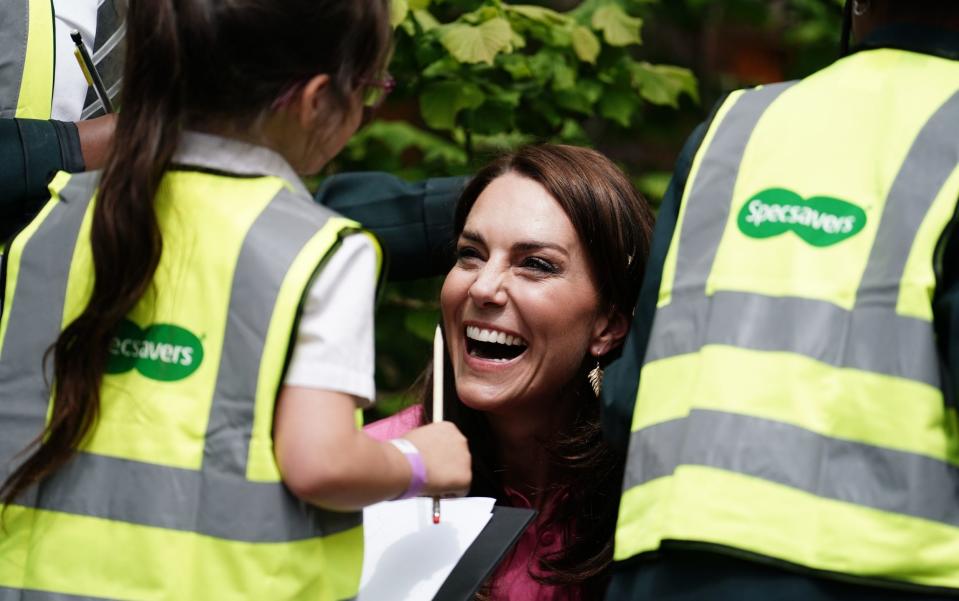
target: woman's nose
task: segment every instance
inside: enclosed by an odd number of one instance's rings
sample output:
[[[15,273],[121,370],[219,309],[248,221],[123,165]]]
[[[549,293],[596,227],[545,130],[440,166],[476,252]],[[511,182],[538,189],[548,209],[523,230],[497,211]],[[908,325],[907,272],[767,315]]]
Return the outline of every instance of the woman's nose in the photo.
[[[505,272],[489,262],[478,272],[468,291],[469,297],[479,306],[494,306],[506,304],[506,292],[504,286]]]

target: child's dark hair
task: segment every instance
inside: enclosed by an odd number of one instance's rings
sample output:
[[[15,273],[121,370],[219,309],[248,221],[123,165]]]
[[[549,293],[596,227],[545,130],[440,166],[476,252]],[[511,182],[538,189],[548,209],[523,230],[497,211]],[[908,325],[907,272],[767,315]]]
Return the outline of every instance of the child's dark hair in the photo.
[[[65,328],[52,348],[55,392],[50,421],[27,460],[0,486],[0,502],[9,504],[28,487],[48,477],[72,457],[79,442],[94,423],[99,409],[99,390],[107,359],[108,345],[116,327],[149,288],[161,256],[162,242],[152,202],[184,128],[214,125],[246,129],[286,90],[320,73],[330,75],[333,96],[343,108],[365,80],[383,69],[390,41],[388,0],[156,0],[131,2],[127,15],[127,45],[122,94],[113,148],[100,182],[91,228],[95,280],[90,301],[82,313]]]

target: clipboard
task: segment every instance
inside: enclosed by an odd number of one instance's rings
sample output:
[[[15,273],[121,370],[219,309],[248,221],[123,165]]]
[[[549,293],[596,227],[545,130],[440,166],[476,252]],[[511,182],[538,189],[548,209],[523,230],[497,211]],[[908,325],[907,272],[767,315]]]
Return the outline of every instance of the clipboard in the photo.
[[[535,510],[501,506],[494,506],[491,519],[461,558],[434,597],[432,601],[470,601],[482,585],[506,556],[537,513]]]

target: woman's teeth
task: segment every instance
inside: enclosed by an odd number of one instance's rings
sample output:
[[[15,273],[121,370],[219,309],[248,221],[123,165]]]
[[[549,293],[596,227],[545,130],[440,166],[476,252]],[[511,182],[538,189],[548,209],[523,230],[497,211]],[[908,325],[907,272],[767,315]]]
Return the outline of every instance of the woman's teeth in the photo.
[[[488,342],[510,346],[527,346],[526,341],[519,337],[510,335],[500,331],[485,329],[474,326],[466,326],[466,333],[467,338],[482,342]]]
[[[527,342],[521,338],[499,331],[472,326],[466,326],[466,344],[467,352],[472,356],[492,361],[505,363],[524,353],[528,346]]]

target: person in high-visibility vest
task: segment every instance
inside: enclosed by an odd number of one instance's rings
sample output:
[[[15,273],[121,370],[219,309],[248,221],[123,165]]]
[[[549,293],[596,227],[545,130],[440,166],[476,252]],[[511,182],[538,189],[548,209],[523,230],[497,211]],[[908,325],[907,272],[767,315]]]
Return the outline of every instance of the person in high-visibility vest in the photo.
[[[52,198],[32,222],[12,239],[4,264],[0,359],[0,599],[197,600],[215,599],[352,600],[358,591],[362,552],[361,506],[403,496],[462,494],[470,484],[470,459],[465,440],[450,423],[427,425],[390,442],[376,442],[357,429],[354,412],[372,397],[372,311],[380,260],[378,243],[355,223],[315,204],[296,175],[315,172],[346,143],[367,107],[389,87],[382,71],[391,35],[386,0],[160,0],[132,3],[125,83],[113,151],[103,173],[59,174],[51,184]]]
[[[629,449],[615,544],[618,569],[606,598],[610,600],[758,601],[895,600],[959,597],[959,431],[956,420],[959,325],[959,4],[948,0],[852,0],[846,8],[856,45],[852,53],[804,80],[734,92],[720,102],[707,127],[691,139],[692,162],[681,161],[654,234],[651,260],[624,357],[606,372],[607,425],[618,411],[629,430]]]
[[[10,0],[0,4],[0,247],[38,212],[48,197],[46,185],[58,170],[77,172],[102,168],[114,125],[113,116],[92,117],[103,114],[74,54],[75,46],[69,34],[74,30],[79,32],[94,60],[112,98],[116,100],[120,85],[125,30],[121,22],[127,0]]]
[[[74,44],[70,36],[72,30],[79,32],[94,59],[111,99],[115,100],[119,92],[125,29],[121,25],[127,0],[10,0],[0,5],[0,118],[15,118],[42,120],[52,119],[71,122],[104,114],[74,55]]]
[[[8,0],[0,10],[0,118],[12,117],[38,119],[50,119],[52,112],[54,81],[55,46],[54,41],[54,17],[53,0]]]

